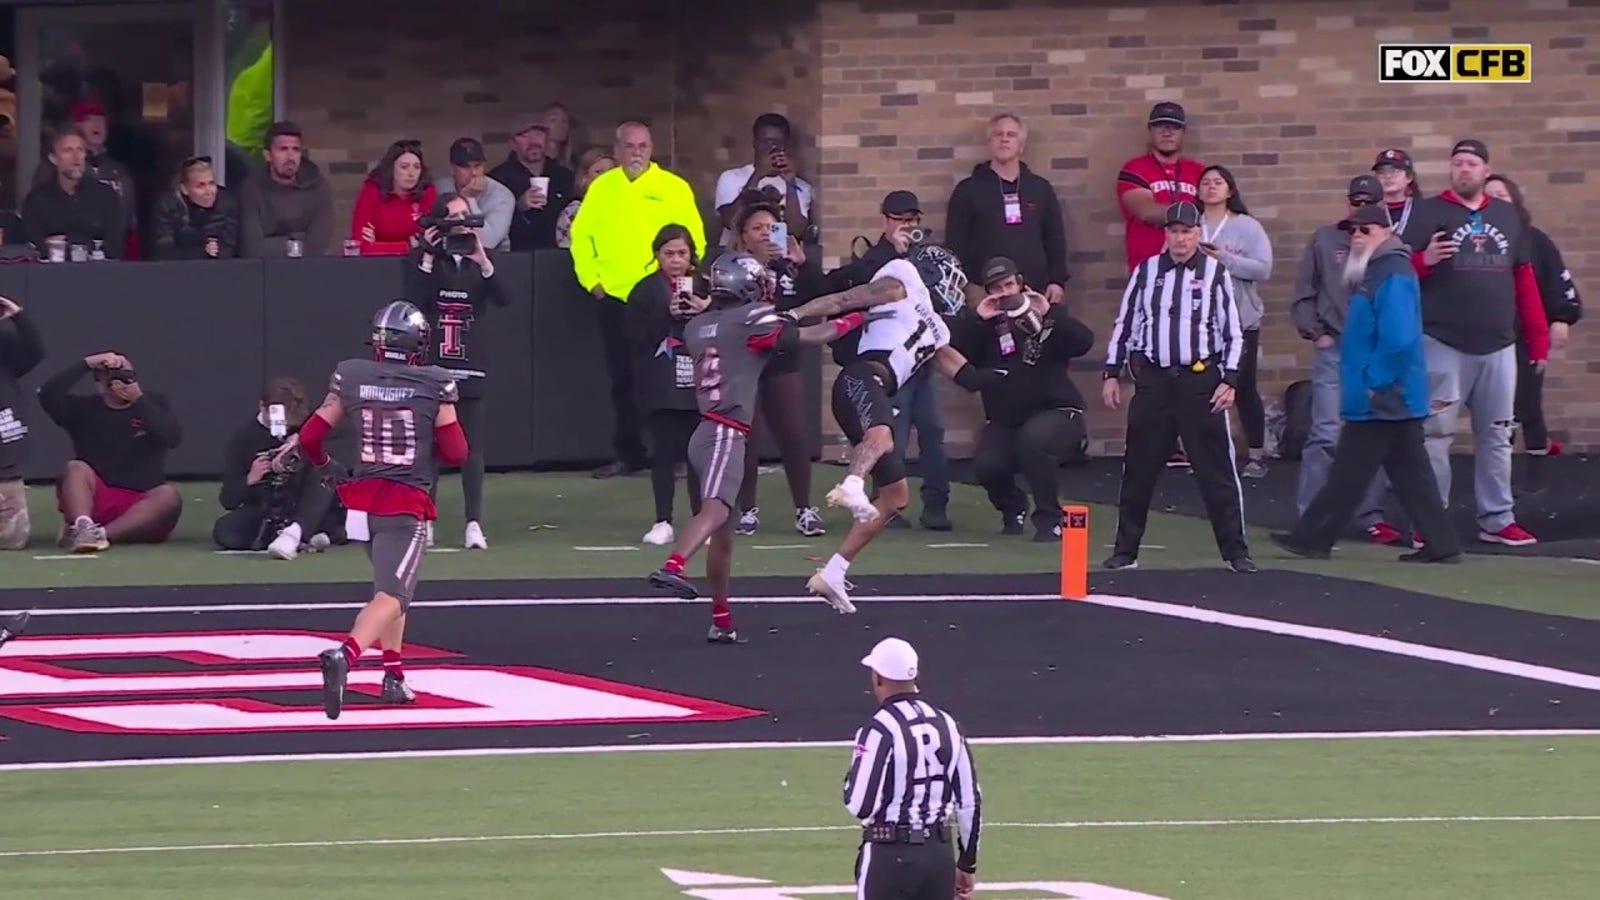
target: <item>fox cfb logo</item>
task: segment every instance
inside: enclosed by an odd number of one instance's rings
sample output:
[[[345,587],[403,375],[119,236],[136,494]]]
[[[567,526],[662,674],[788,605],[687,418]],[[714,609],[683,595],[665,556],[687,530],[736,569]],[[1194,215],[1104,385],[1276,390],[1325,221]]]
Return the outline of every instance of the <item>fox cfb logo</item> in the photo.
[[[1384,44],[1379,47],[1379,81],[1383,83],[1441,83],[1496,82],[1531,83],[1531,44],[1468,45],[1464,44]]]

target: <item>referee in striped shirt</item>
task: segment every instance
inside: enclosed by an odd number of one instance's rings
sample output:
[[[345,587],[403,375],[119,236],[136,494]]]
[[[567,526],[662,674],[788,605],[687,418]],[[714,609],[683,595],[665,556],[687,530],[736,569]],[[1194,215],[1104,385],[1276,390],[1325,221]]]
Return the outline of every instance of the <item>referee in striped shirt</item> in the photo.
[[[1227,412],[1232,407],[1244,343],[1232,281],[1212,246],[1202,243],[1202,212],[1191,202],[1179,202],[1166,207],[1167,250],[1145,260],[1132,272],[1110,336],[1102,385],[1102,399],[1109,410],[1121,406],[1120,377],[1126,368],[1136,386],[1128,411],[1117,531],[1112,555],[1103,563],[1106,569],[1135,568],[1156,484],[1181,436],[1223,559],[1235,573],[1256,572],[1245,537],[1242,492]]]
[[[856,734],[854,757],[842,791],[846,809],[864,825],[856,866],[857,897],[866,900],[947,900],[970,897],[974,889],[979,838],[981,796],[968,743],[953,717],[920,698],[917,685],[918,657],[912,645],[898,638],[885,638],[861,662],[872,671],[872,690],[881,707]],[[956,858],[952,861],[950,815],[953,806],[956,813]]]

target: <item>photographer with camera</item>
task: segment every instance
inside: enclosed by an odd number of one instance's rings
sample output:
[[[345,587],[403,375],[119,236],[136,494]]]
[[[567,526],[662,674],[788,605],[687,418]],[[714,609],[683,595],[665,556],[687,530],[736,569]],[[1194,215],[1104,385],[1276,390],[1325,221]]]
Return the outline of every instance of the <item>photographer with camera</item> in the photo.
[[[430,215],[418,220],[423,230],[418,245],[407,258],[404,296],[426,315],[431,327],[431,361],[455,377],[461,395],[456,408],[470,451],[461,469],[466,521],[464,540],[465,549],[488,549],[482,524],[485,434],[484,411],[489,358],[489,331],[482,326],[491,306],[506,307],[510,299],[494,276],[495,269],[479,236],[485,217],[470,213],[467,199],[453,193],[439,197]]]
[[[1069,315],[1065,303],[1055,303],[1026,283],[1016,263],[1009,258],[997,257],[986,262],[980,273],[985,297],[952,321],[952,342],[974,366],[1006,372],[1004,381],[981,392],[986,422],[978,438],[972,461],[976,479],[1002,517],[1002,534],[1022,534],[1029,493],[1035,502],[1032,517],[1036,543],[1058,540],[1061,514],[1058,473],[1063,462],[1086,460],[1087,442],[1084,399],[1069,375],[1070,361],[1089,352],[1096,340],[1090,327]],[[1027,494],[1018,488],[1015,477],[1020,473],[1027,486]]]
[[[71,438],[74,458],[68,462],[56,486],[59,507],[65,521],[60,544],[76,553],[99,553],[116,543],[164,543],[176,526],[182,512],[182,494],[165,480],[166,453],[182,443],[181,425],[163,395],[142,390],[131,362],[119,353],[107,352],[91,355],[51,377],[38,389],[41,408]],[[94,396],[71,393],[85,373],[93,374],[97,390]]]
[[[6,297],[0,295],[0,550],[21,550],[26,548],[30,535],[31,525],[23,476],[23,466],[27,459],[29,428],[21,414],[22,387],[19,382],[44,359],[45,348],[38,329],[18,304]]]
[[[275,465],[273,458],[286,441],[299,430],[310,413],[304,387],[294,378],[278,378],[268,384],[260,399],[257,415],[238,429],[229,442],[224,463],[220,502],[226,512],[215,522],[211,536],[218,549],[240,551],[266,550],[273,558],[295,559],[303,544],[317,551],[343,541],[343,514],[334,492],[297,452],[287,455]]]

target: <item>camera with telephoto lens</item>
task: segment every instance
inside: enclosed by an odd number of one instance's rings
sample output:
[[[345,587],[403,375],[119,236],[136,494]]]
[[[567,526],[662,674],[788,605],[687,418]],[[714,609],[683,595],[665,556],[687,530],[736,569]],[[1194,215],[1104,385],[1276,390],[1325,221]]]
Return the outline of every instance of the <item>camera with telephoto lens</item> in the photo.
[[[914,246],[921,245],[931,242],[933,235],[933,229],[917,226],[908,229],[904,232],[909,240],[910,244]]]
[[[467,256],[473,254],[478,246],[478,238],[470,229],[485,227],[486,219],[483,214],[468,214],[460,217],[424,216],[418,219],[418,224],[421,229],[436,228],[443,236],[442,244],[444,252],[453,255]]]

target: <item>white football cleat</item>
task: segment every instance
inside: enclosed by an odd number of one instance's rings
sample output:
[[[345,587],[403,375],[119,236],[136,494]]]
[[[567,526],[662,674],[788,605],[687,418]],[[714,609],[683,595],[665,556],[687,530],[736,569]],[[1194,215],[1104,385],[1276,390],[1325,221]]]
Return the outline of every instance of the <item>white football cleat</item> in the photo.
[[[477,521],[467,522],[464,538],[464,547],[469,550],[488,550],[488,544],[481,527]]]
[[[672,545],[675,539],[675,530],[670,522],[662,521],[655,523],[642,539],[646,543],[658,546]]]
[[[868,523],[879,517],[879,512],[866,495],[862,479],[851,474],[828,492],[825,499],[830,507],[842,507],[847,509],[857,523]]]
[[[854,587],[841,575],[832,577],[825,568],[819,568],[807,582],[807,588],[813,594],[820,597],[841,614],[855,613],[856,609],[847,592]]]
[[[331,546],[332,542],[328,534],[324,532],[318,532],[312,536],[308,544],[309,548],[314,552],[321,552],[325,551]]]

